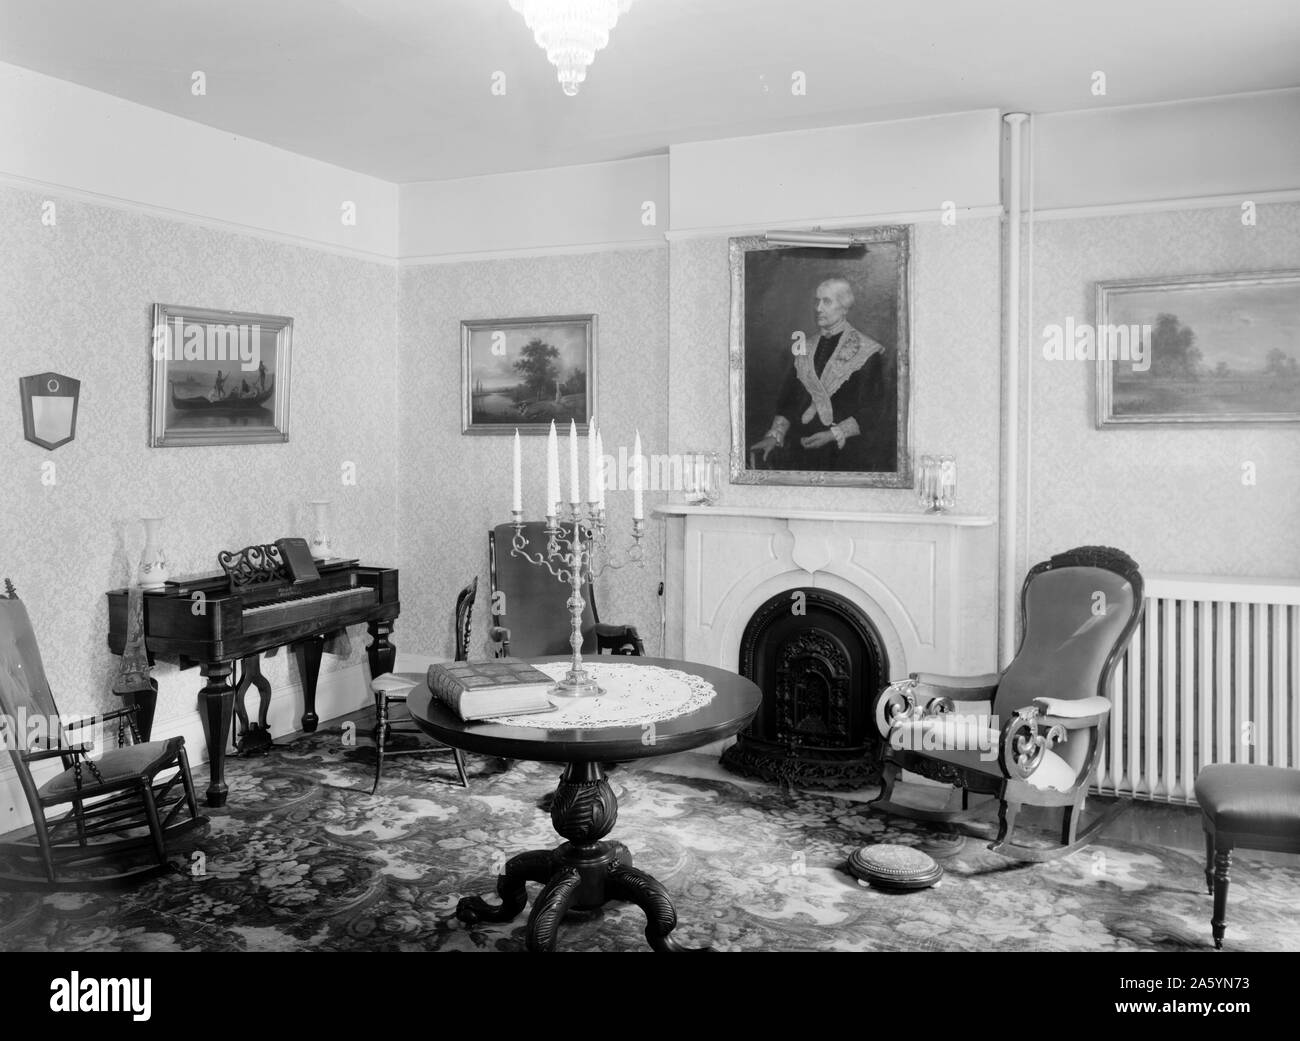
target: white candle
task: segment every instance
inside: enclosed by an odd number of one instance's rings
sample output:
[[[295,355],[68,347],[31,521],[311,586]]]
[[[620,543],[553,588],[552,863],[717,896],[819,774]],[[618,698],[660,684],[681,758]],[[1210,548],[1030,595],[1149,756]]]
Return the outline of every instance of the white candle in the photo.
[[[578,441],[575,421],[571,420],[569,436],[570,486],[570,503],[576,506],[580,502]]]
[[[605,506],[606,479],[605,474],[605,459],[602,435],[597,431],[596,438],[597,470],[597,497],[598,509],[604,510]]]
[[[514,437],[513,450],[513,489],[512,510],[516,513],[522,513],[522,487],[521,464],[521,445],[519,432],[516,428]]]
[[[552,517],[558,515],[558,505],[560,497],[557,430],[553,419],[549,430],[547,449],[547,498],[546,509],[547,515]]]
[[[641,441],[638,430],[635,436],[633,450],[633,520],[643,520],[643,486],[644,476]]]
[[[598,502],[598,469],[597,440],[598,430],[595,416],[592,416],[589,425],[587,440],[587,478],[588,502]]]

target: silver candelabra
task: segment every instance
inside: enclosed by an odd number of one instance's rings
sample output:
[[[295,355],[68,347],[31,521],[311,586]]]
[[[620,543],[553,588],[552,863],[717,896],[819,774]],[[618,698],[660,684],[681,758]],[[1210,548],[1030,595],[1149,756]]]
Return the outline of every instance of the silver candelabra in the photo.
[[[570,594],[567,603],[571,617],[570,641],[572,656],[569,672],[550,691],[553,695],[568,697],[594,697],[605,693],[584,666],[581,654],[582,637],[581,626],[585,602],[582,596],[583,585],[610,569],[617,569],[632,563],[644,567],[644,551],[641,541],[645,533],[645,520],[634,517],[632,524],[633,543],[620,561],[614,559],[608,547],[604,508],[597,502],[567,504],[565,516],[547,515],[545,531],[547,540],[544,552],[529,553],[522,510],[512,510],[513,526],[512,554],[523,558],[532,564],[546,567],[552,575],[570,586]],[[565,537],[565,525],[571,526],[571,536]]]

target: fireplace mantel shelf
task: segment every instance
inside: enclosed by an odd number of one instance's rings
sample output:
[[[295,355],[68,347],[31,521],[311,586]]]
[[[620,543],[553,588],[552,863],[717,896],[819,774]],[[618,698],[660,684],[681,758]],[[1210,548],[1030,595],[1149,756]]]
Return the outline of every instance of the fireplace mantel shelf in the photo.
[[[858,523],[914,524],[959,527],[989,527],[995,523],[993,518],[979,515],[878,513],[849,511],[813,510],[766,507],[749,507],[736,505],[700,506],[681,504],[664,504],[654,507],[654,513],[665,516],[722,516]]]
[[[805,586],[840,595],[864,612],[880,636],[891,679],[916,671],[956,675],[981,674],[996,669],[997,525],[991,516],[910,512],[885,512],[746,505],[734,501],[712,506],[665,503],[654,509],[665,522],[665,605],[668,647],[685,659],[736,668],[745,629],[756,610],[775,597]]]

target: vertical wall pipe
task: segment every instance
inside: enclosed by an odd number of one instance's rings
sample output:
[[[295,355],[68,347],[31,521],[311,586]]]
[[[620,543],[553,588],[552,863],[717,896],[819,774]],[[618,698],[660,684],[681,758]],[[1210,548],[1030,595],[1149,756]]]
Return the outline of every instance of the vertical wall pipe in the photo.
[[[1005,667],[1015,654],[1018,605],[1018,550],[1020,385],[1021,144],[1022,127],[1028,117],[1026,113],[1008,113],[1003,117],[1010,130],[1008,179],[1006,293],[1004,314],[1005,342],[1004,364],[1006,375],[1002,415],[1003,464],[1002,473],[1001,576],[1000,586],[1001,618],[999,629],[999,668]]]

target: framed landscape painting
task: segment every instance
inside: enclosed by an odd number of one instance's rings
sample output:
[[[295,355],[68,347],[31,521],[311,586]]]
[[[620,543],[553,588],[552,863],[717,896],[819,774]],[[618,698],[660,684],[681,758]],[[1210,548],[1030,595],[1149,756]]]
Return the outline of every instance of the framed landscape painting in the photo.
[[[1261,273],[1104,282],[1097,283],[1097,427],[1136,424],[1300,423],[1300,270]],[[1114,343],[1127,341],[1144,348],[1115,351]]]
[[[565,430],[572,419],[582,431],[595,411],[595,358],[596,314],[461,321],[462,354],[462,433],[471,434],[547,433],[552,421]]]
[[[730,481],[743,484],[834,485],[904,488],[912,486],[909,432],[911,229],[904,225],[851,230],[853,244],[847,248],[776,245],[757,235],[730,240],[731,293],[730,374],[732,438]]]
[[[151,447],[164,447],[272,443],[288,441],[290,361],[293,321],[292,317],[155,304],[151,342],[153,366]]]

